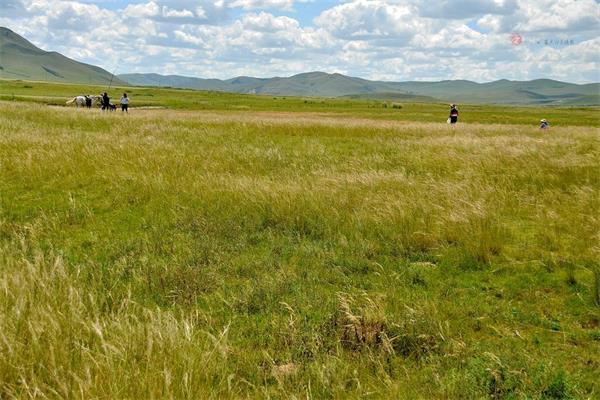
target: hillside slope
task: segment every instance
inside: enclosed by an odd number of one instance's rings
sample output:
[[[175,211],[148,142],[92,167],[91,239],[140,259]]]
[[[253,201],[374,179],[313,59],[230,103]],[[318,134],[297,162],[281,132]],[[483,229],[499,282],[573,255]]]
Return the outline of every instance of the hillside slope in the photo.
[[[103,85],[109,83],[113,77],[111,73],[99,67],[75,61],[59,53],[44,51],[8,28],[0,27],[0,78],[8,79],[38,80],[43,81],[98,84]],[[113,85],[128,85],[123,81],[114,76]]]

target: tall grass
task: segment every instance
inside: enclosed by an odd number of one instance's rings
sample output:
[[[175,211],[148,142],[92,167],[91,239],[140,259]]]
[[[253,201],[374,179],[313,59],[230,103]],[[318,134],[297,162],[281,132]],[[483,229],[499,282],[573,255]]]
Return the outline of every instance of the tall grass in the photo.
[[[353,397],[422,398],[542,397],[548,394],[588,398],[597,397],[598,336],[600,317],[593,300],[592,271],[580,267],[594,262],[600,204],[599,140],[597,128],[557,128],[548,133],[522,126],[402,123],[272,113],[258,117],[244,113],[212,114],[190,112],[138,111],[127,115],[59,109],[20,103],[0,103],[0,396],[9,398],[60,397],[93,398]]]

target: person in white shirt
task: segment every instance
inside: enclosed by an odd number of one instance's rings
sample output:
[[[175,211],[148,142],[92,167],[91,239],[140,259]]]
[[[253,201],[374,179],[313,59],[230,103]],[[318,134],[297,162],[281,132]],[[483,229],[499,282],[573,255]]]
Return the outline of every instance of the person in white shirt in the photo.
[[[129,99],[127,95],[127,93],[123,93],[123,95],[120,100],[121,110],[125,112],[128,112],[128,109]]]

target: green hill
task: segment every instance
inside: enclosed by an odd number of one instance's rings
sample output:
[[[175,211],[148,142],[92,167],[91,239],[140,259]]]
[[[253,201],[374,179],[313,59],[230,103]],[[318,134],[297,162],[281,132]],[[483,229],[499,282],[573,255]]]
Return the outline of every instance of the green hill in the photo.
[[[165,76],[157,74],[126,74],[118,76],[133,85],[171,87],[220,91],[236,93],[299,96],[340,97],[389,100],[438,101],[474,104],[478,103],[536,105],[600,105],[600,84],[596,83],[581,85],[545,79],[526,81],[516,81],[502,80],[485,83],[478,83],[466,80],[448,80],[437,82],[393,82],[371,81],[365,79],[321,72],[311,72],[288,77],[262,78],[240,77],[227,80],[193,78],[173,75]]]
[[[464,103],[524,104],[551,105],[600,105],[600,84],[596,83],[580,85],[547,79],[540,79],[529,81],[511,81],[504,79],[486,83],[478,83],[467,81],[417,82],[409,82],[391,83],[395,90],[414,94],[430,96],[453,102]]]
[[[118,76],[132,85],[149,86],[174,87],[190,89],[215,90],[237,93],[254,94],[264,94],[298,96],[311,96],[330,97],[353,96],[365,94],[372,95],[376,93],[387,93],[395,90],[387,82],[375,82],[359,78],[351,77],[340,74],[329,74],[322,72],[308,72],[288,77],[258,78],[242,76],[227,80],[207,79],[169,75],[165,76],[154,74],[124,74]]]
[[[216,79],[204,79],[173,75],[161,75],[153,73],[141,74],[132,73],[134,74],[119,75],[120,80],[125,80],[130,84],[138,86],[147,86],[166,87],[192,89],[207,90],[226,91],[228,86],[226,82]]]
[[[45,51],[37,47],[21,36],[6,27],[0,27],[0,79],[15,79],[94,84],[108,84],[113,77],[111,73],[99,67],[79,62],[66,57],[59,53]],[[128,85],[115,76],[113,80],[113,85]]]

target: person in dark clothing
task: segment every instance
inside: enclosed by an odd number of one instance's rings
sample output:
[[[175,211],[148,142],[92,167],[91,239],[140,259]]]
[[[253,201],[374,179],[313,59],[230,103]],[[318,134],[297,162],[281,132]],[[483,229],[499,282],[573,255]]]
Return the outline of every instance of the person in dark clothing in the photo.
[[[450,118],[450,123],[453,124],[457,123],[458,119],[458,110],[455,104],[451,104],[450,107],[450,115],[449,120]]]
[[[89,95],[85,95],[85,103],[87,108],[91,108],[92,106],[92,99]]]
[[[105,91],[102,97],[102,110],[109,110],[110,104],[110,98],[106,92]]]

